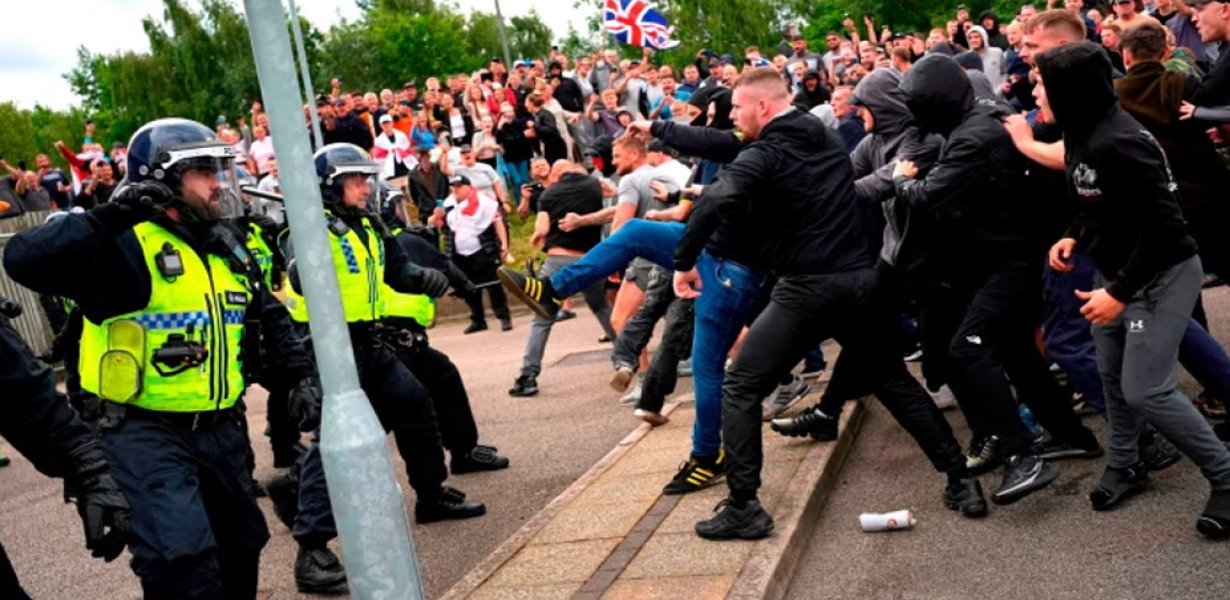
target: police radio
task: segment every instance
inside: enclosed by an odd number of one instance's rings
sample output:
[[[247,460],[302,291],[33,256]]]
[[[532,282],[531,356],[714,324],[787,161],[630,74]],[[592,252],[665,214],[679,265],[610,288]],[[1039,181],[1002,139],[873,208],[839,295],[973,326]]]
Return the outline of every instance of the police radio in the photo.
[[[162,376],[172,376],[200,366],[208,360],[209,352],[205,346],[197,342],[188,340],[184,334],[170,334],[164,344],[153,352],[151,359],[156,371]]]

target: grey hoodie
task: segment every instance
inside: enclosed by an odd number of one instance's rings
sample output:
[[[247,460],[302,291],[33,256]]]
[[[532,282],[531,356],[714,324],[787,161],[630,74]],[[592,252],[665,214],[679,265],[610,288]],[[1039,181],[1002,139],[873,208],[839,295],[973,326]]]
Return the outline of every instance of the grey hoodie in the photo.
[[[896,202],[892,172],[898,157],[915,161],[923,171],[936,161],[942,140],[941,136],[924,136],[913,123],[913,118],[905,102],[905,93],[899,88],[900,74],[892,69],[876,69],[856,86],[853,103],[868,108],[874,119],[874,130],[860,142],[851,155],[856,196],[860,202],[881,205],[886,222],[880,258],[890,265],[894,265],[909,226],[910,214],[909,208]]]

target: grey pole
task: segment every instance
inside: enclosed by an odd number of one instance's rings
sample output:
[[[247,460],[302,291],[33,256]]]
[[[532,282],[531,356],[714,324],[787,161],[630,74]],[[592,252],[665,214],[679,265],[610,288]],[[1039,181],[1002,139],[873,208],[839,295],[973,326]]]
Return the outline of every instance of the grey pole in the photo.
[[[501,40],[503,52],[505,67],[511,73],[513,66],[511,60],[511,56],[506,34],[504,21],[501,10],[499,0],[494,0],[495,8],[497,19],[498,29]]]
[[[274,147],[280,162],[280,183],[287,197],[286,212],[304,294],[311,301],[310,325],[325,398],[322,413],[321,449],[332,507],[344,554],[351,595],[358,599],[419,599],[424,597],[404,501],[394,476],[385,434],[359,384],[350,338],[343,313],[312,156],[302,118],[286,17],[280,0],[244,0],[255,61],[274,136]]]
[[[324,145],[318,112],[315,103],[315,95],[312,83],[299,19],[295,0],[288,0],[292,29],[300,65],[300,74],[307,105],[309,109],[311,123],[317,147]]]

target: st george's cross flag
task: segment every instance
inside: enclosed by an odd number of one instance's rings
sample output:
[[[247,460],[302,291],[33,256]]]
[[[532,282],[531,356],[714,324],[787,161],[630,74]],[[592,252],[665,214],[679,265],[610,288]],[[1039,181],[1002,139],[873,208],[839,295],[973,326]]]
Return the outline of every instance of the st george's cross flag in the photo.
[[[644,0],[605,0],[604,15],[604,29],[622,44],[646,47],[659,50],[671,48],[678,45],[678,41],[670,39],[674,29],[668,23],[665,17]]]

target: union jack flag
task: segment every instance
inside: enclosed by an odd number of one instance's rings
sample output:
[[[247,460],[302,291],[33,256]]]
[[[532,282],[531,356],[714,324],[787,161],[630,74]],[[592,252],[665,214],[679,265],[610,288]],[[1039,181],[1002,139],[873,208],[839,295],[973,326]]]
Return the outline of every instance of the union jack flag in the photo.
[[[654,49],[667,49],[679,45],[678,41],[670,39],[674,29],[668,23],[665,17],[644,0],[605,0],[604,15],[604,29],[622,44],[647,47]]]

